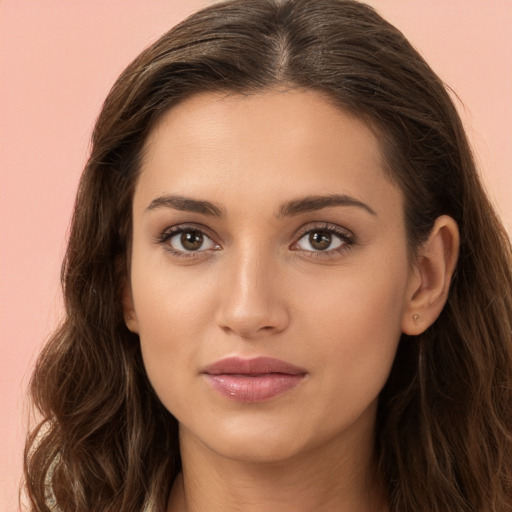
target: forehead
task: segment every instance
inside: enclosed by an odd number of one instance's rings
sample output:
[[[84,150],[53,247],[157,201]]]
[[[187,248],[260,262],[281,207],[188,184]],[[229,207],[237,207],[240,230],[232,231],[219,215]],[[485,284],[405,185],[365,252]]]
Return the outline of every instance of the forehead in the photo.
[[[219,200],[236,198],[236,194],[264,195],[267,201],[274,197],[278,201],[294,195],[340,193],[349,194],[367,202],[375,202],[385,198],[384,189],[395,189],[384,171],[379,143],[373,131],[361,120],[334,106],[320,92],[291,90],[283,91],[274,90],[262,93],[243,96],[234,94],[208,93],[194,95],[166,112],[152,131],[146,143],[136,196],[167,193],[189,195],[192,189],[196,196],[219,195]]]
[[[340,145],[351,146],[356,150],[365,148],[358,154],[372,157],[380,166],[381,154],[378,143],[371,130],[363,121],[334,105],[324,94],[318,91],[286,90],[271,90],[262,93],[243,95],[231,93],[200,93],[188,98],[172,108],[162,116],[152,131],[146,143],[146,152],[154,149],[160,150],[162,139],[168,135],[165,145],[170,149],[194,144],[209,147],[209,143],[226,145],[229,140],[234,145],[252,140],[254,148],[264,144],[269,150],[273,141],[281,148],[290,148],[299,143],[302,149],[315,148],[319,146]]]

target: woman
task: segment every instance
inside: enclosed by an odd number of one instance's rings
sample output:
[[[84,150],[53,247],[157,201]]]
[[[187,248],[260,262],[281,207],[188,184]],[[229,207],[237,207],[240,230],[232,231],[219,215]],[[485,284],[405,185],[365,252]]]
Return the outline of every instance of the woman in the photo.
[[[366,5],[349,0],[235,0],[204,9],[173,29],[143,53],[122,74],[106,100],[94,131],[92,152],[81,181],[63,273],[67,319],[42,353],[32,382],[32,395],[44,419],[28,440],[26,452],[27,487],[33,510],[122,511],[253,511],[504,511],[512,509],[512,303],[511,246],[482,189],[459,117],[443,85],[403,36]]]

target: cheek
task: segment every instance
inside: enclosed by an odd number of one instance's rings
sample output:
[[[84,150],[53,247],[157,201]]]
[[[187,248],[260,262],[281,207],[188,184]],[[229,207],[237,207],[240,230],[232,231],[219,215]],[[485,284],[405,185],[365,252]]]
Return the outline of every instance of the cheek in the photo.
[[[386,273],[376,265],[367,272],[352,271],[344,273],[343,278],[327,280],[323,283],[305,283],[302,296],[304,304],[303,329],[308,333],[306,337],[314,341],[315,350],[310,355],[319,371],[324,372],[327,387],[333,390],[346,390],[347,394],[368,400],[374,397],[379,393],[386,381],[393,361],[401,334],[401,322],[406,284],[402,271],[395,272],[388,267]]]
[[[170,272],[168,263],[163,257],[156,258],[152,257],[154,252],[135,250],[132,259],[131,286],[143,359],[149,379],[162,400],[166,405],[177,381],[190,373],[193,368],[200,325],[199,316],[208,314],[208,309],[205,304],[204,290],[178,274]]]
[[[160,251],[141,251],[140,254],[134,253],[132,264],[132,289],[134,305],[139,325],[139,333],[142,339],[150,340],[152,344],[162,343],[165,347],[174,340],[186,338],[193,340],[192,336],[202,324],[201,318],[211,317],[215,290],[214,280],[207,270],[194,266],[174,269],[164,254]]]
[[[142,293],[139,297],[141,306],[137,312],[140,326],[139,334],[142,356],[146,372],[152,386],[160,400],[169,411],[176,415],[187,403],[182,403],[185,395],[182,391],[192,386],[192,377],[196,374],[199,351],[198,341],[198,321],[181,303],[177,308],[172,294],[166,293],[158,298],[154,296],[145,301]],[[196,309],[196,313],[201,309]]]
[[[295,294],[298,302],[303,302],[300,308],[310,324],[316,324],[319,328],[330,329],[329,338],[351,333],[353,334],[347,338],[360,339],[363,333],[374,333],[377,342],[379,332],[386,338],[386,333],[400,334],[400,328],[406,288],[406,277],[401,269],[374,263],[372,265],[347,268],[341,272],[302,280]]]

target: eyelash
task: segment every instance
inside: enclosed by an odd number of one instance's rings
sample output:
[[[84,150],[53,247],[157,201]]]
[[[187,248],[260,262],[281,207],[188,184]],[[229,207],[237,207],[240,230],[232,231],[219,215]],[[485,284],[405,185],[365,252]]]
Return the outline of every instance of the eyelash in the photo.
[[[167,228],[157,237],[156,242],[159,244],[164,245],[166,250],[172,255],[177,257],[190,258],[199,257],[204,255],[205,250],[192,251],[186,252],[174,249],[169,243],[170,239],[177,235],[188,232],[193,233],[200,233],[208,239],[212,241],[216,246],[214,250],[218,250],[219,245],[213,241],[213,238],[208,234],[206,228],[200,225],[190,224],[183,224]]]
[[[155,240],[158,244],[165,245],[165,249],[173,256],[184,258],[194,258],[204,256],[204,252],[214,250],[218,250],[220,247],[207,232],[204,226],[192,224],[182,224],[165,229]],[[289,247],[293,250],[301,251],[300,248],[294,249],[306,235],[317,232],[321,232],[336,236],[342,244],[334,249],[328,249],[324,251],[304,250],[310,257],[321,258],[328,258],[342,253],[350,249],[355,243],[355,236],[348,230],[334,224],[326,223],[318,223],[313,225],[309,224],[300,229],[296,236],[296,241]],[[211,241],[216,246],[212,249],[206,249],[186,252],[174,249],[168,242],[175,236],[185,232],[199,233]]]
[[[296,246],[306,235],[317,232],[327,233],[336,237],[341,241],[341,245],[333,249],[313,251],[306,251],[309,256],[317,258],[327,258],[339,255],[350,249],[355,244],[355,236],[348,230],[337,225],[328,223],[314,223],[313,225],[309,224],[303,227],[296,235],[297,240],[292,246]]]

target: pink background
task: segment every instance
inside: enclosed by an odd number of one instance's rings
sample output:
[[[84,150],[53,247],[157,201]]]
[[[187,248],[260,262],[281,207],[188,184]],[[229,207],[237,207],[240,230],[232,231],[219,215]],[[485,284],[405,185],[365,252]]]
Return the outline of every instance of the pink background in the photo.
[[[21,471],[21,457],[24,433],[28,419],[25,389],[36,354],[60,317],[59,273],[76,185],[87,154],[89,136],[100,106],[115,78],[136,54],[176,22],[198,7],[211,3],[205,0],[113,0],[106,2],[87,0],[0,0],[0,323],[2,336],[0,345],[0,511],[17,511],[17,489]],[[508,228],[512,232],[512,176],[508,169],[512,158],[511,130],[512,108],[512,2],[508,0],[374,0],[369,2],[403,31],[460,98],[458,105],[463,116],[490,193]]]

